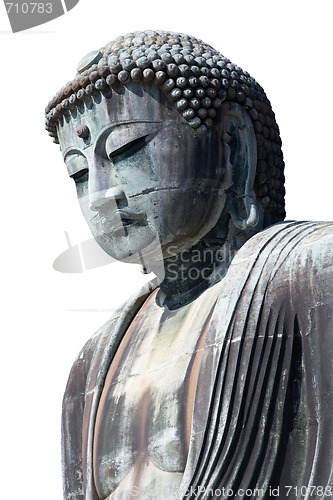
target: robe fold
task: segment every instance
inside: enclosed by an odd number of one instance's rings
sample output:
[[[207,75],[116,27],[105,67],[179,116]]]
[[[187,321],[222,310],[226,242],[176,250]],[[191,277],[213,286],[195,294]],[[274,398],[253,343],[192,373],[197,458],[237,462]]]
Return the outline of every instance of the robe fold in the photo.
[[[223,498],[243,498],[320,499],[333,497],[333,270],[333,223],[285,222],[273,226],[259,233],[246,242],[236,254],[223,281],[220,295],[205,339],[193,411],[190,449],[178,499]],[[156,285],[152,281],[110,319],[84,347],[73,366],[64,397],[62,442],[63,447],[64,495],[65,500],[100,500],[94,487],[93,468],[93,446],[95,418],[105,378],[115,353],[130,323]]]

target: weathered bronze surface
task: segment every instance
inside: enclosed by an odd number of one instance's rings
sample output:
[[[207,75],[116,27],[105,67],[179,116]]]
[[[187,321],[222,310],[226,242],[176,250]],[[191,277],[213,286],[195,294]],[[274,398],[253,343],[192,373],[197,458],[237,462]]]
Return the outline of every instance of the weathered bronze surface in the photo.
[[[87,55],[79,64],[77,77],[60,91],[46,108],[47,128],[55,142],[59,142],[70,176],[75,180],[80,206],[95,239],[110,256],[126,262],[140,263],[158,277],[124,305],[88,342],[73,365],[64,397],[63,416],[63,450],[64,498],[69,500],[219,498],[333,498],[333,384],[332,343],[333,287],[333,227],[331,223],[284,222],[284,166],[278,126],[265,92],[250,75],[204,43],[186,35],[151,31],[130,33]]]

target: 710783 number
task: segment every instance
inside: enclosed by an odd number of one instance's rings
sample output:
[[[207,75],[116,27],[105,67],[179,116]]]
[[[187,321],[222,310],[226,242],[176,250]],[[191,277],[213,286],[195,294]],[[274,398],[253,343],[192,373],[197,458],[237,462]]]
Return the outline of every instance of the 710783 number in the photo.
[[[10,13],[11,10],[15,11],[18,15],[19,13],[26,14],[31,14],[36,13],[41,14],[48,13],[52,13],[52,3],[21,3],[23,4],[15,3],[6,3],[7,13]]]

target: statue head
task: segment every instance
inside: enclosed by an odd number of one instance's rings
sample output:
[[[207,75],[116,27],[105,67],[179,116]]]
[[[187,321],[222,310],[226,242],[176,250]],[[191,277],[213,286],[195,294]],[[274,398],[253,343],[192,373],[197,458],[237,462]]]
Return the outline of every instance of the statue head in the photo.
[[[60,144],[70,176],[74,178],[81,207],[96,240],[113,257],[127,261],[144,250],[153,257],[158,240],[164,259],[172,247],[177,252],[188,249],[210,234],[214,240],[225,239],[231,224],[240,231],[256,231],[270,224],[284,219],[284,164],[278,127],[270,103],[261,87],[252,77],[208,45],[188,35],[156,31],[130,33],[111,42],[102,49],[88,54],[79,64],[77,76],[61,89],[46,108],[46,128],[55,141]]]

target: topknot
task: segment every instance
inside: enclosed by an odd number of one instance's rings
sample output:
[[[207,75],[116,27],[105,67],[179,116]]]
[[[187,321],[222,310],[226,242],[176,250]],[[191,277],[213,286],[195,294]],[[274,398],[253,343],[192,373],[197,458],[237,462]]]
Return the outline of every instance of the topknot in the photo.
[[[279,131],[271,105],[263,89],[251,76],[207,44],[189,35],[162,31],[146,31],[129,33],[114,40],[98,51],[89,53],[79,64],[77,76],[59,91],[46,108],[46,129],[58,144],[56,125],[60,118],[80,105],[84,105],[94,93],[102,93],[107,97],[111,95],[114,87],[132,82],[143,82],[158,86],[189,125],[200,133],[206,133],[212,126],[218,110],[224,101],[236,102],[245,108],[253,123],[257,141],[257,155],[258,159],[255,186],[256,194],[265,211],[271,214],[277,220],[283,220],[285,216],[284,201],[284,164]]]

